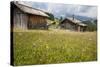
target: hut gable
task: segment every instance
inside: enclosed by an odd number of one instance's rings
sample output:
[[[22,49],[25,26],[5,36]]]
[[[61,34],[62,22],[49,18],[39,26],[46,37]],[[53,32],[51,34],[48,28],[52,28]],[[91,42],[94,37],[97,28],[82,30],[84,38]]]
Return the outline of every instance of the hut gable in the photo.
[[[36,28],[41,29],[47,29],[47,21],[45,20],[47,20],[49,16],[43,11],[38,9],[33,8],[29,6],[21,4],[19,1],[15,1],[11,2],[11,14],[12,26],[15,28],[29,29],[34,29],[32,28],[38,29]]]
[[[60,27],[63,29],[67,29],[75,31],[85,31],[87,26],[87,25],[82,23],[81,21],[76,19],[77,18],[72,19],[74,18],[66,18],[60,23]]]

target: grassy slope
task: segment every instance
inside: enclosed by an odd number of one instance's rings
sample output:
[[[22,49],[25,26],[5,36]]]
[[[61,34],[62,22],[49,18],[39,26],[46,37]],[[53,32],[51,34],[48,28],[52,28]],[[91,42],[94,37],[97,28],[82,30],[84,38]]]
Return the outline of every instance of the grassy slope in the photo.
[[[97,59],[97,57],[96,52],[97,54],[96,48],[97,50],[96,45],[96,32],[86,32],[82,33],[78,32],[60,31],[50,31],[52,30],[48,31],[38,30],[32,30],[34,31],[18,32],[14,32],[14,61],[15,59],[14,64],[16,65],[37,64],[41,64],[58,63],[72,62],[85,61],[93,61]]]

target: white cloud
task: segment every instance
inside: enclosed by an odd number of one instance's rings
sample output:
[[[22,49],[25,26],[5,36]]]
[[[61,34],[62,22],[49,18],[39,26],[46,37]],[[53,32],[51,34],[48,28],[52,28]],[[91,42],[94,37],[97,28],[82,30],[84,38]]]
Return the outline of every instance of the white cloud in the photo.
[[[73,14],[83,16],[94,18],[98,17],[97,16],[97,8],[98,7],[94,6],[80,5],[70,5],[56,4],[48,4],[48,10],[49,12],[53,12],[58,14],[62,13],[63,14],[68,14],[66,13],[71,14]]]
[[[89,9],[84,9],[88,11],[84,12],[79,12],[79,15],[88,16],[86,17],[96,18],[97,16],[97,7],[92,7]]]
[[[27,2],[28,1],[21,2],[20,0],[20,3],[22,3],[26,5],[40,9],[44,9],[51,13],[53,13],[53,14],[58,16],[58,15],[62,16],[66,15],[65,16],[68,14],[72,14],[71,15],[73,14],[83,16],[94,18],[98,17],[97,16],[97,7],[95,6],[79,5],[73,5],[65,4],[61,4],[55,3],[57,4],[51,3],[45,3],[35,2],[37,3],[29,1]]]

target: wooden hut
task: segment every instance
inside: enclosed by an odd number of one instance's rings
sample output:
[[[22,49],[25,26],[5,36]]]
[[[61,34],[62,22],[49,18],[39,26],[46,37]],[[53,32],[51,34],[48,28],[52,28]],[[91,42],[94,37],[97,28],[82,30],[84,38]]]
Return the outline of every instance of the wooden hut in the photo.
[[[76,31],[85,31],[87,26],[87,25],[82,23],[81,21],[74,18],[68,18],[64,19],[59,25],[60,25],[60,28],[65,29]]]
[[[46,20],[48,19],[48,15],[43,11],[38,9],[33,8],[29,6],[22,4],[18,1],[12,1],[11,4],[11,23],[13,28],[29,29],[47,29],[47,21]]]

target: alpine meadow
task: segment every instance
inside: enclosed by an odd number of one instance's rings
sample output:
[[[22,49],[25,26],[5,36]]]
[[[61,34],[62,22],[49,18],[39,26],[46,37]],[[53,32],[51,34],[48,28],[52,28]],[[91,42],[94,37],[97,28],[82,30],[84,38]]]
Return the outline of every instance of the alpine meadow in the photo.
[[[14,64],[17,65],[21,65],[38,64],[44,64],[59,63],[74,62],[78,62],[91,61],[95,61],[97,60],[97,56],[96,52],[97,54],[96,38],[97,40],[96,36],[96,32],[73,32],[61,30],[57,31],[59,30],[51,30],[47,31],[41,30],[29,30],[31,31],[27,30],[29,31],[20,31],[14,32],[14,36],[13,34],[14,40],[14,60],[15,60]]]

